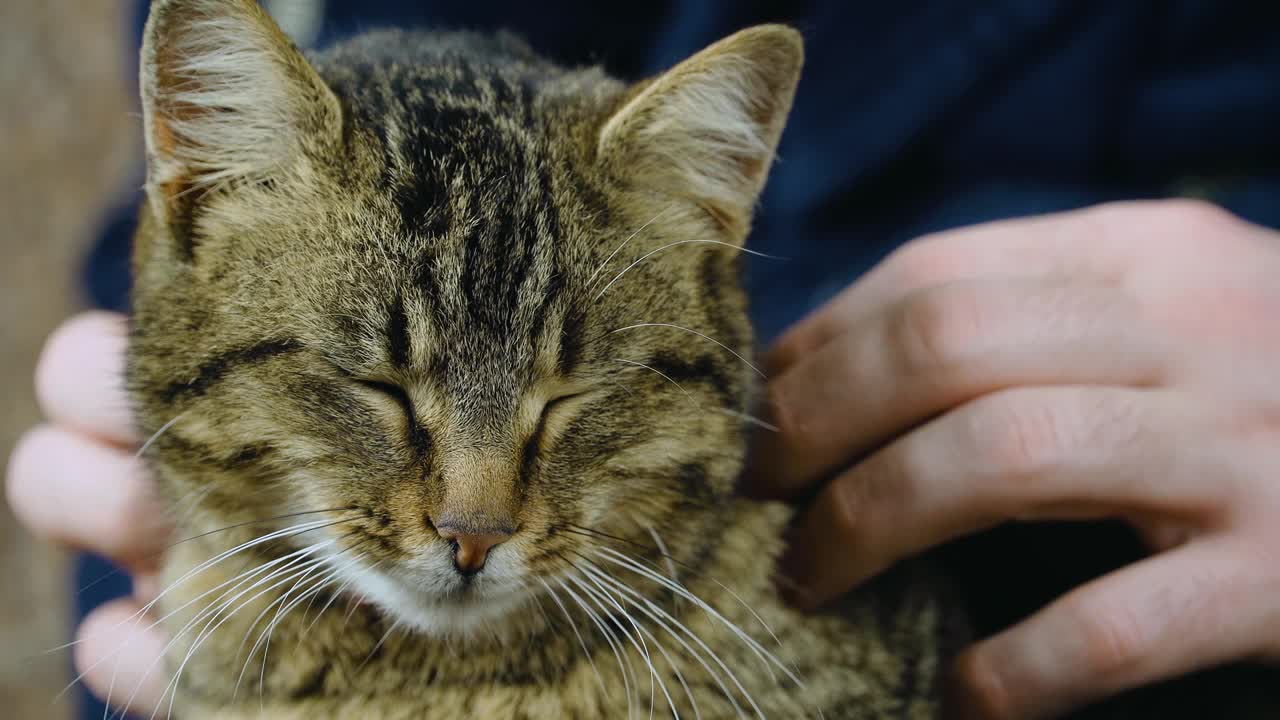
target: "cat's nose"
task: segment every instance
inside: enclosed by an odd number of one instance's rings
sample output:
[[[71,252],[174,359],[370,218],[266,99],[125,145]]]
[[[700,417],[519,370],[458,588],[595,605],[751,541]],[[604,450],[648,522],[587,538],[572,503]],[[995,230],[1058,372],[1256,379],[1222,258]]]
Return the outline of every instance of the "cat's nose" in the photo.
[[[471,577],[483,569],[488,555],[492,548],[510,539],[511,533],[503,529],[486,529],[482,531],[444,526],[436,526],[439,536],[451,543],[454,551],[454,567],[462,576]]]

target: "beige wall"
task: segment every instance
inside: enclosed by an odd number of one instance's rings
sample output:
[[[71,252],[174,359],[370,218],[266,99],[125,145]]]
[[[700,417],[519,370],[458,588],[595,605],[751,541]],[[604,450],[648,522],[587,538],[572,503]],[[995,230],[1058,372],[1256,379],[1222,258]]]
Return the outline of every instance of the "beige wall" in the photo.
[[[31,388],[32,370],[43,336],[78,304],[74,274],[105,204],[121,193],[136,152],[137,119],[132,116],[126,81],[127,2],[123,0],[0,0],[0,393],[5,409],[0,415],[0,453],[6,458],[17,436],[39,418]],[[68,679],[66,654],[44,654],[66,640],[67,585],[65,557],[27,536],[0,504],[0,717],[25,719],[64,717],[69,704],[53,700]]]

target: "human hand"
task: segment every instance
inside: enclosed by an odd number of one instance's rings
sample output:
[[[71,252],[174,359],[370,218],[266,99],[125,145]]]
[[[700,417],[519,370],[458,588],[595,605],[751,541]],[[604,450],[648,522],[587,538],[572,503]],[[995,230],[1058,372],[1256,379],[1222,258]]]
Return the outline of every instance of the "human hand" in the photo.
[[[137,690],[129,710],[149,714],[159,703],[165,682],[155,664],[166,640],[150,615],[136,615],[153,594],[155,564],[171,532],[165,513],[152,494],[152,486],[134,449],[138,442],[123,387],[126,338],[124,317],[95,311],[70,319],[50,337],[40,359],[36,379],[38,397],[49,422],[28,432],[15,448],[9,462],[7,481],[8,500],[16,515],[34,533],[69,547],[101,553],[130,570],[135,578],[135,597],[113,601],[94,610],[79,628],[74,649],[75,666],[92,692],[122,705]]]
[[[795,603],[813,608],[898,561],[942,542],[1010,520],[1125,517],[1147,538],[1155,556],[1075,589],[1029,619],[964,651],[953,676],[967,713],[992,718],[1045,717],[1134,686],[1235,659],[1280,657],[1280,235],[1198,202],[1123,203],[1045,217],[996,223],[926,237],[908,245],[784,335],[768,354],[768,406],[779,433],[762,436],[753,454],[747,492],[762,497],[793,498],[829,478],[799,519],[783,569],[796,584]]]

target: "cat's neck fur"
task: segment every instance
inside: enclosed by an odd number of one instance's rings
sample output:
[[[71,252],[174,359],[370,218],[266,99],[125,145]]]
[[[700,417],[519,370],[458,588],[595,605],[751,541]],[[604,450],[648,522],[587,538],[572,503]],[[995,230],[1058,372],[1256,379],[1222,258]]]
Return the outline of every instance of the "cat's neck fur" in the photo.
[[[266,649],[256,641],[277,614],[271,605],[293,582],[263,595],[209,636],[187,664],[180,685],[185,706],[194,710],[192,717],[257,717],[261,707],[273,707],[271,718],[410,717],[429,708],[433,718],[518,717],[517,708],[532,708],[525,717],[626,717],[629,696],[633,711],[647,714],[651,700],[660,713],[672,702],[684,716],[696,705],[704,717],[754,716],[753,703],[769,717],[817,717],[838,707],[864,705],[869,717],[899,702],[902,717],[928,717],[936,660],[931,654],[903,658],[891,643],[922,647],[937,642],[937,608],[919,606],[928,595],[881,591],[851,614],[805,617],[786,609],[777,597],[771,572],[789,510],[741,500],[727,510],[725,525],[699,570],[674,563],[675,583],[706,605],[674,592],[658,579],[673,571],[660,554],[619,548],[588,560],[629,588],[604,590],[596,583],[554,582],[555,599],[543,592],[492,632],[455,637],[432,637],[396,626],[386,615],[351,598],[317,597],[312,610],[282,613]],[[202,572],[199,583],[184,584],[166,603],[174,608],[230,578],[234,565],[225,573]],[[174,555],[170,573],[209,556],[193,546]],[[232,657],[244,671],[208,666]],[[175,631],[189,619],[180,612],[170,620]],[[912,578],[889,578],[889,585],[911,585]],[[649,663],[656,672],[651,696]]]

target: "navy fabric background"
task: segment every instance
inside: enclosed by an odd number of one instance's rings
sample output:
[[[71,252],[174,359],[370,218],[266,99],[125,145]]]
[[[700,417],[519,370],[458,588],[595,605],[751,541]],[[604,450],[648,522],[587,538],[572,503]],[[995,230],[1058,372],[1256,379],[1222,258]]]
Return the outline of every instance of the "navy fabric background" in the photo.
[[[1212,181],[1212,199],[1250,220],[1280,228],[1280,3],[1242,0],[1072,0],[936,2],[909,0],[885,3],[808,0],[658,0],[642,3],[602,3],[585,0],[431,2],[395,0],[329,0],[321,42],[376,26],[515,30],[542,53],[567,64],[602,63],[616,74],[635,79],[660,70],[733,31],[761,21],[790,21],[806,35],[807,62],[794,110],[763,202],[750,246],[790,261],[750,260],[748,274],[757,325],[764,341],[858,276],[895,246],[922,233],[993,219],[1068,209],[1108,200],[1170,196],[1186,183]],[[1047,528],[1013,561],[1044,564],[1049,556],[1062,565],[1054,583],[1028,580],[1025,594],[989,620],[992,628],[1040,603],[1065,582],[1095,575],[1134,550],[1125,532],[1105,528],[1095,541],[1127,548],[1095,563],[1068,528]],[[85,287],[93,305],[126,310],[128,249],[134,208],[129,205],[111,217],[84,268]],[[1005,536],[972,540],[956,563],[980,582],[994,571],[974,557],[1028,544]],[[127,579],[117,575],[77,595],[78,613],[127,588]],[[96,558],[84,558],[76,580],[82,586],[110,568]],[[86,697],[86,712],[101,717],[102,710]]]

